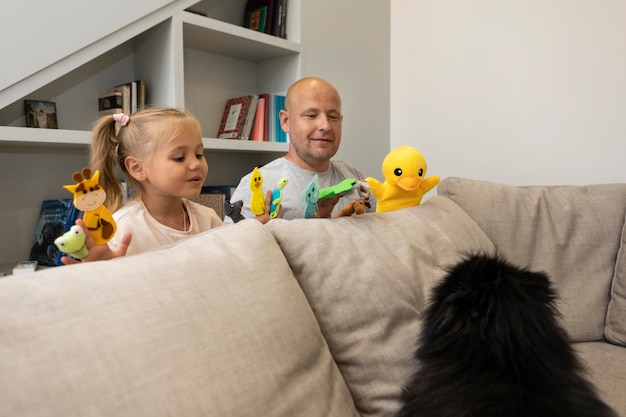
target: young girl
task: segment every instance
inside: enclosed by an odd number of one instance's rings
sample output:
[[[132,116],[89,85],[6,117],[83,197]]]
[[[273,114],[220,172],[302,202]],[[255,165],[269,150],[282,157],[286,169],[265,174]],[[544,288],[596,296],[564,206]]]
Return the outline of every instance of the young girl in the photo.
[[[88,239],[89,254],[83,261],[98,260],[139,253],[177,241],[221,225],[222,221],[213,209],[186,199],[200,193],[208,171],[207,161],[204,157],[200,123],[194,117],[185,112],[174,109],[154,107],[139,111],[131,115],[117,114],[100,118],[94,126],[91,150],[91,170],[100,170],[100,183],[107,195],[108,207],[112,212],[117,225],[117,233],[107,245],[95,245]],[[123,205],[122,185],[117,175],[120,169],[132,193],[132,199]],[[74,263],[65,257],[62,263]],[[80,219],[77,223],[83,225]]]

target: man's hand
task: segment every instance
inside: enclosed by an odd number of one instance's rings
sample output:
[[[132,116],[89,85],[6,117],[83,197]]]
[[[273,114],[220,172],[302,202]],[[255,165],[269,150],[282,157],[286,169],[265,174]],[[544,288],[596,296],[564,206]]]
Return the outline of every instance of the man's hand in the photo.
[[[89,254],[80,261],[74,259],[67,256],[61,257],[61,262],[66,265],[82,262],[88,262],[102,260],[106,260],[122,256],[125,256],[131,241],[132,237],[131,233],[126,233],[121,239],[118,250],[112,251],[107,244],[96,245],[88,231],[85,224],[82,219],[76,220],[76,224],[82,227],[86,235],[86,244]]]
[[[315,218],[330,218],[333,210],[335,206],[339,200],[343,195],[338,195],[337,197],[318,200],[318,209],[315,213]]]

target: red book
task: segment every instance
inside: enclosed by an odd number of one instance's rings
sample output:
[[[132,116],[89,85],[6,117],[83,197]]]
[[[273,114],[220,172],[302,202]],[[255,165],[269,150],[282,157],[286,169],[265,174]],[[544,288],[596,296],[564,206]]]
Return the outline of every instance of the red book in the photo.
[[[267,112],[266,111],[266,97],[260,95],[258,100],[257,109],[253,123],[251,132],[250,136],[250,140],[255,141],[267,141],[266,128],[267,124],[266,119]]]
[[[217,137],[224,139],[241,139],[244,133],[243,131],[246,118],[250,106],[251,96],[243,96],[227,100]]]

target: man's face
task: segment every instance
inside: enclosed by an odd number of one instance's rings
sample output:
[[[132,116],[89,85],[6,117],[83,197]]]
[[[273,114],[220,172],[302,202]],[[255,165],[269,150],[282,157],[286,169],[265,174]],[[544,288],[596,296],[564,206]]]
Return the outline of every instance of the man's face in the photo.
[[[280,118],[283,129],[289,134],[290,147],[288,158],[303,168],[315,171],[322,171],[327,169],[329,161],[336,153],[340,145],[342,128],[341,100],[336,90],[328,83],[318,80],[312,80],[295,86],[290,95],[285,110],[281,112]]]

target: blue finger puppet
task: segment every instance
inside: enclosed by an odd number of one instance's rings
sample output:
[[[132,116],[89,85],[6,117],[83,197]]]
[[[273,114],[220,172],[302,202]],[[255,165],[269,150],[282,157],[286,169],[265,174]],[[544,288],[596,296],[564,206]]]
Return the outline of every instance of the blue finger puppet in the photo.
[[[270,218],[272,219],[277,217],[280,204],[282,197],[282,190],[288,182],[290,180],[286,177],[279,179],[276,187],[272,191],[272,198],[270,210]]]
[[[318,208],[317,202],[319,198],[319,183],[318,176],[319,175],[315,174],[309,184],[303,192],[302,195],[302,207],[304,211],[304,218],[313,218]]]

